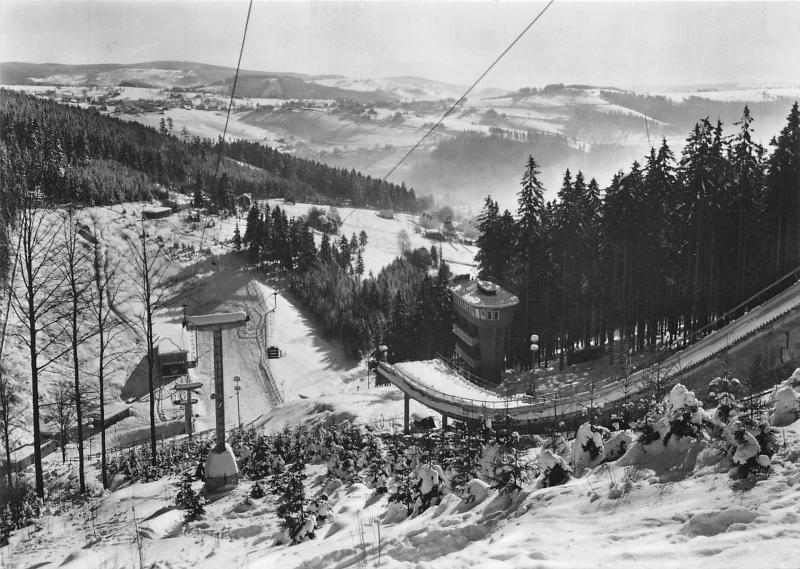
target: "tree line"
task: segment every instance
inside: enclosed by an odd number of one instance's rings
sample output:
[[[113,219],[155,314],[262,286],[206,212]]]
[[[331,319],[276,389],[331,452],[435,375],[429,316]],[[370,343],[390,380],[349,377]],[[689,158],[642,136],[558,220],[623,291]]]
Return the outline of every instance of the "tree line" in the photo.
[[[0,223],[0,239],[11,220],[16,199],[12,189],[23,180],[38,179],[41,183],[37,190],[51,203],[109,204],[152,199],[156,184],[187,193],[204,192],[219,210],[231,209],[231,196],[247,193],[259,198],[280,197],[330,203],[350,203],[360,206],[416,210],[414,190],[357,173],[286,155],[257,143],[242,141],[226,142],[188,135],[185,130],[175,134],[165,121],[158,129],[104,115],[97,111],[57,103],[14,91],[0,90]],[[0,271],[5,279],[8,259],[7,239],[0,240]],[[217,164],[220,151],[223,159]]]
[[[246,229],[240,243],[250,262],[267,270],[276,269],[284,271],[288,276],[289,289],[310,311],[325,335],[339,339],[349,357],[360,357],[382,343],[388,344],[394,360],[429,358],[436,353],[450,354],[452,350],[452,309],[449,290],[449,269],[445,263],[440,263],[435,246],[430,252],[424,248],[409,250],[375,275],[370,272],[365,278],[363,254],[369,238],[366,233],[336,236],[323,233],[317,248],[312,228],[301,218],[289,218],[280,207],[271,208],[266,204],[262,207],[254,205],[248,213]],[[438,266],[437,276],[431,276],[430,271]]]
[[[546,360],[582,349],[598,349],[618,337],[638,349],[689,335],[800,265],[800,113],[795,102],[781,132],[770,141],[771,152],[754,140],[750,110],[745,107],[732,135],[724,133],[722,123],[703,119],[694,126],[677,158],[665,140],[643,160],[616,174],[608,187],[601,189],[595,180],[566,171],[556,199],[546,202],[535,158],[529,157],[521,183],[516,216],[487,196],[481,215],[478,260],[482,277],[490,278],[519,293],[522,307],[515,320],[509,358],[524,365],[530,358],[526,339],[532,332],[540,335],[540,357]]]

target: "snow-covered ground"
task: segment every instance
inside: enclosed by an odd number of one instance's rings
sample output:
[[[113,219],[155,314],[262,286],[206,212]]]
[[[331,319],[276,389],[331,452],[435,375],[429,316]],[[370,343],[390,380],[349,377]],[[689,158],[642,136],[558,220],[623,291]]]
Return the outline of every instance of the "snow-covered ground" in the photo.
[[[428,248],[436,244],[437,250],[441,246],[442,257],[451,267],[453,274],[472,273],[476,270],[475,256],[478,251],[477,247],[458,243],[433,241],[425,238],[414,230],[417,226],[416,216],[396,212],[394,219],[386,219],[378,216],[377,210],[340,207],[337,212],[344,223],[338,232],[338,236],[344,235],[349,238],[354,232],[357,236],[363,229],[368,235],[368,243],[364,255],[365,275],[371,271],[376,277],[380,270],[402,254],[400,234],[404,231],[408,239],[408,246],[412,249],[423,247]],[[281,200],[269,200],[270,206],[278,206],[285,211],[289,217],[300,217],[307,214],[313,204],[288,204]]]
[[[663,96],[674,101],[682,101],[690,97],[695,97],[707,99],[715,101],[732,102],[754,102],[774,100],[781,97],[792,98],[796,98],[800,97],[800,87],[769,87],[765,88],[746,88],[732,89],[688,91],[669,90],[658,92],[650,92],[649,94],[656,96]]]
[[[251,481],[243,480],[232,492],[212,497],[201,520],[187,524],[173,503],[179,486],[177,477],[126,486],[65,510],[50,512],[42,518],[38,529],[16,531],[9,546],[0,550],[0,562],[9,569],[60,567],[69,569],[131,567],[152,567],[172,569],[234,567],[245,569],[268,567],[290,569],[380,567],[395,569],[443,569],[475,567],[560,569],[565,568],[669,569],[674,568],[737,569],[796,569],[800,539],[800,420],[779,429],[777,449],[769,476],[749,486],[736,485],[729,474],[730,462],[722,456],[720,439],[683,439],[665,446],[659,441],[645,447],[634,443],[620,459],[596,466],[563,485],[548,488],[524,481],[521,491],[503,495],[484,486],[471,504],[450,493],[439,504],[409,518],[360,482],[327,491],[332,516],[317,530],[315,538],[295,545],[278,544],[279,528],[274,495],[250,500]],[[327,419],[331,425],[343,420],[361,422],[385,404],[402,405],[392,389],[379,389],[363,393],[360,399],[331,396],[298,401],[277,407],[265,417],[265,428],[270,430]],[[325,463],[307,465],[306,495],[316,495],[327,484]],[[54,481],[70,478],[65,468],[50,464]],[[540,456],[540,448],[533,448],[524,457],[535,462]]]
[[[188,222],[185,212],[146,222],[149,237],[163,241],[169,263],[168,307],[156,314],[156,327],[161,351],[185,349],[197,354],[199,366],[189,371],[190,380],[203,383],[195,409],[197,430],[213,428],[213,360],[210,334],[186,332],[181,325],[184,303],[188,314],[245,310],[251,319],[246,328],[223,333],[226,419],[229,425],[255,420],[265,414],[272,405],[262,362],[270,368],[278,391],[285,402],[320,395],[355,392],[366,387],[367,374],[364,365],[347,358],[338,342],[324,339],[311,319],[279,282],[264,280],[264,275],[247,268],[241,258],[231,253],[231,240],[238,219],[212,216],[213,226],[203,228],[204,223]],[[140,304],[134,296],[135,277],[129,268],[129,242],[146,203],[131,203],[115,206],[80,209],[78,220],[91,227],[96,218],[111,264],[120,263],[118,273],[122,287],[116,307],[128,320],[111,351],[122,352],[106,376],[106,404],[130,407],[133,415],[114,426],[111,445],[122,446],[147,436],[149,406],[143,344],[134,315],[140,313]],[[341,233],[348,236],[365,229],[369,240],[364,253],[366,272],[376,273],[401,253],[399,234],[405,230],[413,248],[432,244],[414,232],[415,218],[401,213],[393,221],[378,217],[374,210],[341,208],[339,213],[345,221]],[[158,390],[157,423],[168,432],[179,432],[184,408],[171,404],[172,384]],[[443,243],[442,252],[456,274],[472,271],[475,247]],[[4,360],[12,374],[26,378],[28,364],[24,344],[11,337],[4,350]],[[59,362],[43,377],[42,394],[58,376],[70,376],[68,362]],[[82,360],[91,363],[85,373],[93,373],[98,350],[92,341],[81,347]],[[285,208],[291,217],[306,214],[310,204],[288,205],[279,200],[270,203]],[[183,246],[201,247],[212,252],[213,260],[179,249]],[[12,443],[29,441],[32,434],[25,429],[12,432]],[[283,357],[266,361],[265,349],[270,344],[279,347]],[[238,401],[232,384],[235,376],[242,378]],[[30,425],[30,409],[22,410],[23,424]],[[267,338],[259,336],[268,317]],[[22,397],[26,405],[30,400],[29,391]],[[244,219],[240,219],[240,230],[244,233]],[[87,375],[87,382],[97,381]]]

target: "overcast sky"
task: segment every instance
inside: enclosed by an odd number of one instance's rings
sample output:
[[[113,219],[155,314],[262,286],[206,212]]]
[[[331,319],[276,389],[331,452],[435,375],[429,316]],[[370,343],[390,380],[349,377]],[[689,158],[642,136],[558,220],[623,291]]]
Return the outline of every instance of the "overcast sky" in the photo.
[[[557,1],[481,85],[511,88],[557,82],[586,83],[631,87],[731,83],[800,86],[800,2],[594,2],[590,3]],[[345,75],[358,78],[411,75],[460,84],[470,84],[544,6],[545,2],[275,2],[255,0],[242,65],[247,69]],[[54,62],[75,64],[109,62],[127,63],[156,60],[189,60],[235,67],[247,10],[247,2],[163,1],[157,2],[0,0],[0,61]]]

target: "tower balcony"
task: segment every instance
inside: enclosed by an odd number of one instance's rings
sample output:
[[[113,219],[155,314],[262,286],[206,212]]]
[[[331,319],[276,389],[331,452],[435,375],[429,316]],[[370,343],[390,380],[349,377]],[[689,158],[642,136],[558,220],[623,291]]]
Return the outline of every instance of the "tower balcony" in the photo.
[[[472,348],[478,346],[479,342],[478,338],[471,335],[465,330],[456,323],[453,323],[453,333],[463,342],[467,345]]]
[[[456,342],[455,347],[456,352],[460,358],[464,360],[468,365],[474,369],[479,368],[480,360],[471,353],[458,342]]]

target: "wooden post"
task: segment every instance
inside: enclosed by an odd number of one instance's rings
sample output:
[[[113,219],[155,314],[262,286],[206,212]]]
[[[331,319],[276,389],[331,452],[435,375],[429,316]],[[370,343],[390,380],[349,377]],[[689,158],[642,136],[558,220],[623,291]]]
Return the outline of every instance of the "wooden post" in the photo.
[[[442,432],[446,431],[448,426],[448,418],[446,414],[442,414]]]
[[[406,393],[404,393],[404,434],[410,434],[409,421],[409,412],[410,396]]]

